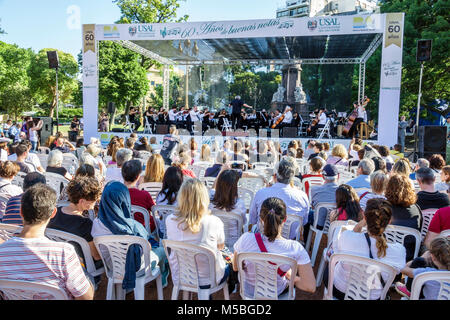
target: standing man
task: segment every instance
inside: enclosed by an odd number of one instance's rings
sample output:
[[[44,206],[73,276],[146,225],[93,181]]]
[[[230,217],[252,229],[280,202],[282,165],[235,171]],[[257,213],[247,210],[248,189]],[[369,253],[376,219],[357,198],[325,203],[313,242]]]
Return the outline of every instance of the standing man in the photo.
[[[405,116],[401,116],[399,124],[398,134],[399,142],[401,146],[401,152],[404,152],[405,143],[406,129],[408,125],[408,122],[406,122],[406,118]]]
[[[232,125],[233,129],[236,129],[236,125],[241,113],[241,109],[244,107],[248,108],[252,108],[252,107],[244,103],[239,95],[237,95],[234,100],[233,99],[229,105],[231,108],[232,106],[232,112],[231,117]]]

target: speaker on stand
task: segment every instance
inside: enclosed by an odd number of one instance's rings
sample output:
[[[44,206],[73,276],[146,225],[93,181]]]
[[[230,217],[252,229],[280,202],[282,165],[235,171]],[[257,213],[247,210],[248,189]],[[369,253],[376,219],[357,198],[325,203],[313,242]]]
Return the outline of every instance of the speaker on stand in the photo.
[[[434,154],[441,154],[444,159],[446,159],[447,137],[447,126],[420,126],[419,129],[419,157],[424,158],[428,158]]]

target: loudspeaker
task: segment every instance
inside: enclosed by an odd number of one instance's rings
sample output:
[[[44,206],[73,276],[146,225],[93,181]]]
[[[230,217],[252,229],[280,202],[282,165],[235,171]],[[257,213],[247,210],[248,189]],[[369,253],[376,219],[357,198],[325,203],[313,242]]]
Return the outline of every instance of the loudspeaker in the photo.
[[[52,69],[58,69],[59,67],[59,60],[57,51],[47,51],[47,55],[49,63],[49,68]]]
[[[107,110],[108,114],[113,114],[115,111],[115,103],[113,102],[109,102],[108,105]]]
[[[169,133],[169,125],[163,125],[157,124],[156,127],[156,134],[160,134],[164,135]]]
[[[445,160],[446,156],[447,130],[446,126],[420,126],[419,129],[419,157],[427,158],[433,154],[441,154]]]
[[[422,62],[431,60],[432,42],[432,40],[418,40],[417,43],[417,50],[416,61],[418,62]]]
[[[298,137],[298,128],[296,127],[284,127],[282,130],[282,137],[285,138],[294,138]]]
[[[39,130],[40,137],[40,141],[42,146],[44,146],[48,138],[52,135],[53,131],[53,122],[52,118],[48,117],[42,117],[38,118],[33,118],[36,124],[41,120],[43,121],[43,125],[40,131]]]

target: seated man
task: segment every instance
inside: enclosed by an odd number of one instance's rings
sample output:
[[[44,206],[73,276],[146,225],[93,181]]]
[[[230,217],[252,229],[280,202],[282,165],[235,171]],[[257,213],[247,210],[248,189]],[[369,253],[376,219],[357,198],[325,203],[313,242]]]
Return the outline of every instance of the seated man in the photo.
[[[440,233],[446,230],[450,230],[450,207],[445,207],[437,210],[432,219],[429,226],[427,235],[424,240],[425,247],[429,249],[431,243],[435,238],[439,237]]]
[[[32,145],[30,141],[28,140],[25,140],[21,141],[21,144],[25,144],[28,148],[28,155],[25,161],[28,165],[32,165],[37,171],[44,173],[46,171],[45,170],[42,166],[40,161],[39,158],[36,153],[29,152],[31,151]],[[8,156],[8,160],[12,161],[16,161],[17,159],[17,155],[18,154],[14,153]]]
[[[268,198],[275,196],[285,202],[287,214],[291,214],[301,216],[303,220],[303,226],[308,222],[309,207],[310,208],[308,197],[306,193],[291,185],[291,182],[298,168],[298,166],[294,158],[290,157],[283,157],[281,161],[277,164],[276,171],[273,177],[275,184],[269,187],[258,190],[251,204],[249,214],[249,223],[253,225],[257,224],[259,220],[259,215],[262,203]],[[295,232],[297,225],[299,224],[295,223],[291,226],[290,239],[294,239],[296,235]]]
[[[423,158],[419,158],[417,161],[416,165],[414,169],[414,172],[409,175],[411,176],[409,176],[411,180],[416,180],[416,171],[420,169],[421,168],[429,168],[429,161]]]
[[[423,210],[434,208],[439,209],[445,207],[450,206],[450,203],[448,195],[435,190],[435,176],[432,169],[424,167],[416,171],[416,178],[420,188],[420,190],[417,194],[417,200],[416,204]]]
[[[27,162],[26,160],[29,154],[29,150],[25,143],[21,143],[16,147],[15,151],[17,156],[16,161],[20,168],[20,172],[28,173],[33,172],[37,171],[36,170],[32,164]]]
[[[375,166],[374,162],[370,159],[365,159],[361,160],[358,166],[357,173],[357,177],[347,182],[346,184],[356,189],[359,188],[365,188],[369,189],[371,188],[370,181],[370,175],[374,172],[375,168]],[[360,196],[360,194],[357,195]]]
[[[124,163],[132,159],[133,154],[132,150],[123,148],[117,151],[116,156],[116,167],[108,167],[106,171],[105,184],[111,181],[118,181],[123,183],[122,171],[122,167]]]
[[[45,237],[45,230],[50,220],[56,213],[56,192],[48,186],[37,184],[26,191],[23,195],[21,201],[21,215],[24,222],[24,226],[21,232],[0,245],[0,279],[19,280],[48,284],[55,286],[66,292],[69,298],[73,298],[77,300],[92,300],[94,293],[93,287],[84,273],[78,257],[73,246],[68,243],[51,241]]]

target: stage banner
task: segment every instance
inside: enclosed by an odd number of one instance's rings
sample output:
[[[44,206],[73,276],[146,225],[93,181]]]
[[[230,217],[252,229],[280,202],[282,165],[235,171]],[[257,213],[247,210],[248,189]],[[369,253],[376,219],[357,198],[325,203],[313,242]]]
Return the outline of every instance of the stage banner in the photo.
[[[384,35],[382,49],[382,56],[380,82],[379,109],[379,126],[378,130],[379,136],[379,143],[391,147],[398,143],[398,125],[402,70],[402,57],[403,45],[404,23],[404,13],[387,13],[385,16]]]
[[[84,137],[85,141],[90,141],[90,137],[98,137],[98,133],[97,131],[98,125],[97,121],[98,115],[98,84],[97,43],[95,33],[95,25],[91,24],[87,25],[83,25],[83,41],[82,45],[83,63],[83,109]]]
[[[370,14],[368,15],[334,16],[291,18],[285,18],[236,21],[220,21],[173,23],[123,24],[96,25],[96,39],[101,40],[162,40],[205,39],[244,38],[300,36],[341,35],[345,34],[372,33],[383,33],[383,14]]]

